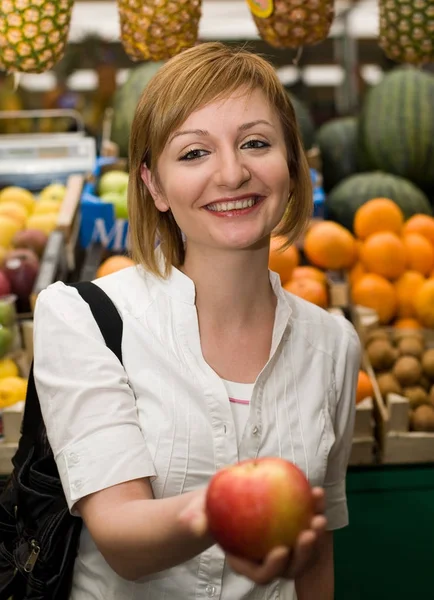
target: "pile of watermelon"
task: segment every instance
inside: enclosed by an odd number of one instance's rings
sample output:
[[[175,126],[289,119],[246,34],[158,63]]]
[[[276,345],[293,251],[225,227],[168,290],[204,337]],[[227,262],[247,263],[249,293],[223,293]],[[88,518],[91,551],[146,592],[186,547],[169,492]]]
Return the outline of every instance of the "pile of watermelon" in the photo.
[[[354,215],[358,207],[371,198],[386,197],[393,199],[401,208],[406,218],[418,213],[433,214],[434,198],[434,75],[411,67],[397,67],[386,74],[380,83],[368,92],[359,115],[336,119],[325,124],[318,130],[317,141],[322,156],[324,187],[327,193],[326,208],[328,217],[352,230]]]

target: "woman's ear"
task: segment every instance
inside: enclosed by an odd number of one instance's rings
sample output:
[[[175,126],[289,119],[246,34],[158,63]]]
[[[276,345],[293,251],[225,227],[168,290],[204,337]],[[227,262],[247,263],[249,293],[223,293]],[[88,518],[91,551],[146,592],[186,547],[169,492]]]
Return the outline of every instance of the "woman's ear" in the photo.
[[[156,208],[162,212],[166,212],[171,208],[168,204],[156,183],[150,171],[144,163],[141,168],[141,176],[142,180],[146,186],[150,193],[154,201]]]

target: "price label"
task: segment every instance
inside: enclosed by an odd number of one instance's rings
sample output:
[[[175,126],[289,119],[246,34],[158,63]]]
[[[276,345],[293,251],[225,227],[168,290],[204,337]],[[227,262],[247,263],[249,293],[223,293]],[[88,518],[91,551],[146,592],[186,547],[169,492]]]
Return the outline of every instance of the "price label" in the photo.
[[[247,0],[247,2],[253,15],[257,17],[264,18],[268,18],[273,14],[274,10],[274,0]]]

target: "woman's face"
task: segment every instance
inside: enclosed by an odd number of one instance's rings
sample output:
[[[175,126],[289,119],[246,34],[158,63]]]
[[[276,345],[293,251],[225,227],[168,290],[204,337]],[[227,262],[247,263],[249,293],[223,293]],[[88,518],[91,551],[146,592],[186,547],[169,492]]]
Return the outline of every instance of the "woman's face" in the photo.
[[[287,204],[291,186],[288,167],[287,152],[282,128],[278,117],[259,89],[248,95],[240,91],[226,99],[216,101],[192,113],[187,119],[170,137],[157,163],[160,187],[152,178],[145,167],[142,172],[143,179],[151,192],[156,206],[161,211],[171,210],[176,222],[187,238],[188,249],[210,247],[218,249],[243,249],[251,247],[268,236],[281,220]]]

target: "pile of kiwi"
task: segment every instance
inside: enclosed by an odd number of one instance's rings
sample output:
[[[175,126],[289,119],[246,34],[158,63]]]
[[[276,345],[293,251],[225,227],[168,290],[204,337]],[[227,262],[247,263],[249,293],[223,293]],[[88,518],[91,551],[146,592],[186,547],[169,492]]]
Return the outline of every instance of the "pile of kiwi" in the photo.
[[[410,419],[411,430],[416,431],[434,432],[434,348],[427,347],[423,333],[416,330],[395,330],[391,333],[382,329],[377,329],[369,333],[366,340],[366,348],[369,359],[375,372],[380,391],[384,399],[390,393],[395,393],[408,398],[411,410]]]

